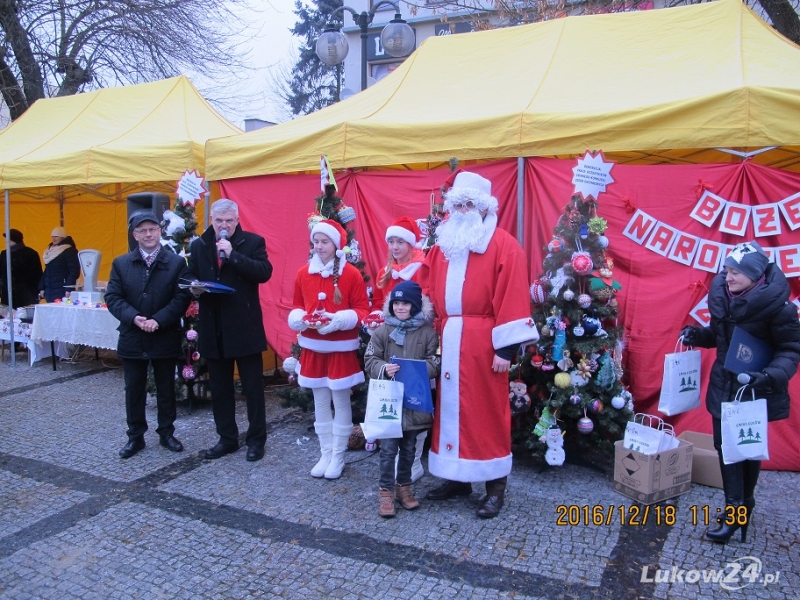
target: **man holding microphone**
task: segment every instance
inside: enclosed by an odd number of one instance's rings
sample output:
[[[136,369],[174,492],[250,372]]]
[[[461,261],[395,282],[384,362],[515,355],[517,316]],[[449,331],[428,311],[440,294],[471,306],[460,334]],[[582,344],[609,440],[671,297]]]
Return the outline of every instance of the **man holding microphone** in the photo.
[[[202,286],[192,287],[192,293],[199,297],[198,351],[207,361],[213,413],[219,442],[203,454],[206,459],[216,459],[239,450],[238,429],[235,417],[234,364],[238,367],[243,392],[247,400],[248,428],[246,439],[248,462],[263,459],[266,439],[266,413],[264,404],[262,354],[267,348],[258,291],[259,284],[267,282],[272,274],[272,266],[268,260],[264,238],[254,233],[244,231],[239,224],[238,204],[228,199],[219,199],[211,207],[212,226],[191,244],[188,276],[192,281],[218,283],[233,289],[233,293],[211,293]]]

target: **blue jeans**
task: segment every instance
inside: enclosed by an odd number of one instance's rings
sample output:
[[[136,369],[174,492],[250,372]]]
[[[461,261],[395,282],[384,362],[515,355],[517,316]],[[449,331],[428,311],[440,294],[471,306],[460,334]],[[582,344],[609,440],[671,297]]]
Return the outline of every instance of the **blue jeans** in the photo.
[[[395,486],[395,479],[398,485],[411,484],[411,471],[415,455],[416,440],[419,430],[403,431],[403,438],[380,439],[380,477],[379,484],[381,488],[393,490]],[[397,474],[395,478],[395,458],[399,452],[399,458],[397,466]]]

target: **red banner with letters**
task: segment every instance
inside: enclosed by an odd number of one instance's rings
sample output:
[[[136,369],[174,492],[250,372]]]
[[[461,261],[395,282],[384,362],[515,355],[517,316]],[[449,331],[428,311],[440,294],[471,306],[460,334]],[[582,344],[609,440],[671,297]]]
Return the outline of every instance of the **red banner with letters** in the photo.
[[[706,290],[729,248],[740,241],[756,239],[789,276],[793,301],[800,297],[800,183],[800,175],[745,162],[738,164],[637,166],[614,164],[609,175],[614,179],[598,197],[598,215],[608,221],[609,255],[614,261],[613,278],[623,285],[618,295],[620,321],[626,334],[625,379],[634,397],[636,411],[656,414],[665,353],[672,352],[682,325],[707,321]],[[274,271],[271,281],[260,289],[267,338],[280,356],[285,357],[297,335],[286,326],[296,272],[309,256],[307,217],[313,210],[320,185],[318,175],[274,175],[219,182],[223,195],[239,203],[243,228],[264,235]],[[373,277],[386,262],[385,228],[400,215],[423,218],[430,210],[432,193],[439,199],[439,188],[449,174],[446,168],[424,171],[373,171],[336,174],[340,197],[358,214],[354,226],[368,273]],[[523,195],[524,246],[530,257],[532,277],[539,272],[554,226],[575,189],[572,180],[576,161],[534,158],[524,160]],[[468,167],[491,180],[500,205],[500,226],[517,235],[518,176],[516,159]],[[765,468],[800,471],[800,409],[794,408],[790,419],[770,425],[770,459]],[[704,407],[669,419],[679,432],[686,429],[710,433],[710,419]],[[713,350],[704,350],[704,385],[714,356]],[[795,377],[789,387],[792,397],[800,395],[800,378]]]

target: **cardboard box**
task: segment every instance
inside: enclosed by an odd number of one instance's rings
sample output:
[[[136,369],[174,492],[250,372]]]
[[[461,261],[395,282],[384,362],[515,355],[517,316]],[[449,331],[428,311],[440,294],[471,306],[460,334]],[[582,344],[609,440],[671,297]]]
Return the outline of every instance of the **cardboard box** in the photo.
[[[622,440],[615,442],[614,483],[614,490],[642,504],[648,505],[686,493],[691,489],[693,448],[693,444],[685,440],[681,440],[677,448],[650,455],[646,455],[624,447]]]
[[[712,487],[721,488],[723,487],[720,467],[717,450],[714,448],[712,435],[691,431],[684,431],[678,437],[694,445],[692,468],[692,482]]]

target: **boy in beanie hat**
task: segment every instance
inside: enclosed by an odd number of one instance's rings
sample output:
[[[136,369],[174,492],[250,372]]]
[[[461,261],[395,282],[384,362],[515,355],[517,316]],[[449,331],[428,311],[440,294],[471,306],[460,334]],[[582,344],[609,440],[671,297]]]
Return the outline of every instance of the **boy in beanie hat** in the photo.
[[[400,216],[386,230],[385,238],[388,249],[387,262],[375,279],[376,284],[373,290],[372,311],[364,323],[370,333],[382,324],[385,299],[389,297],[395,286],[408,281],[414,281],[425,257],[421,248],[424,238],[416,222],[410,216]],[[412,470],[412,482],[416,481],[425,474],[421,462],[421,457],[428,431],[423,430],[418,433],[415,458]]]
[[[400,370],[400,366],[391,362],[392,356],[426,361],[428,377],[432,379],[438,375],[440,362],[436,353],[438,348],[438,336],[425,319],[433,314],[428,300],[423,298],[421,287],[414,281],[405,281],[396,285],[387,300],[385,323],[375,330],[365,353],[365,369],[369,377],[378,380],[383,372],[389,378]],[[426,430],[433,422],[433,414],[413,410],[404,406],[402,412],[403,438],[382,439],[380,452],[379,515],[386,518],[395,517],[395,499],[407,510],[415,509],[420,505],[411,492],[412,468],[415,458],[417,438],[421,430]]]

